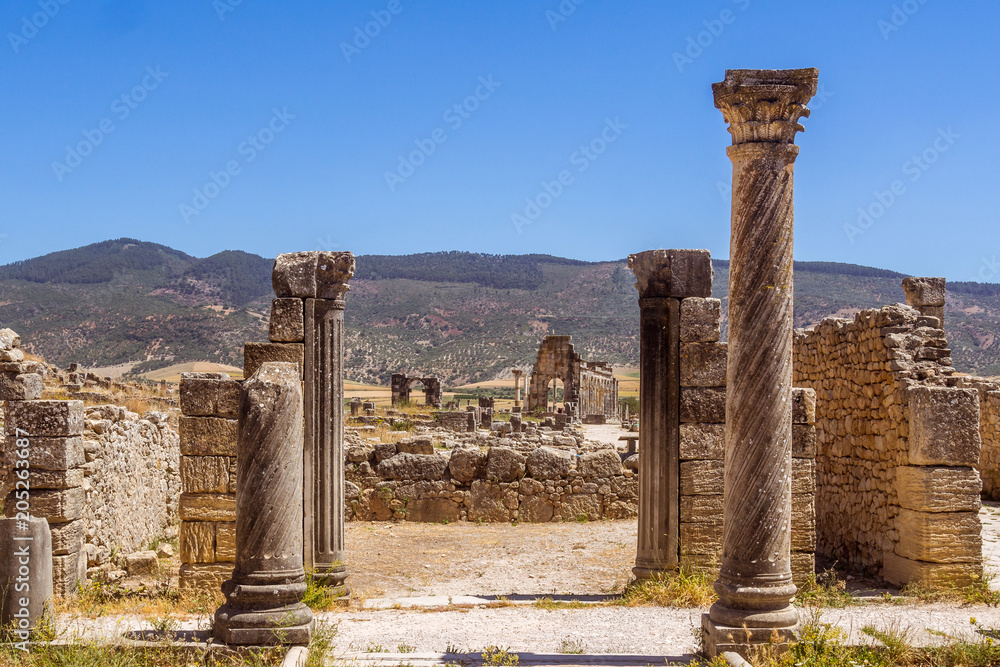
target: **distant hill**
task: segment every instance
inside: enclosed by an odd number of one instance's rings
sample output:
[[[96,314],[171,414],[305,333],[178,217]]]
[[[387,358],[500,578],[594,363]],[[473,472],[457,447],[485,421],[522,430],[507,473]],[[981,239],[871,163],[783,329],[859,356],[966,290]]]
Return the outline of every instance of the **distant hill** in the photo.
[[[362,255],[346,304],[346,366],[351,379],[385,384],[393,372],[437,374],[450,386],[491,379],[533,362],[539,341],[548,333],[570,334],[584,357],[630,367],[638,364],[638,310],[634,280],[624,261],[587,262],[542,255],[504,256],[442,251],[405,256]],[[202,361],[241,366],[243,341],[267,339],[266,322],[272,294],[270,280],[272,260],[238,250],[198,259],[165,246],[120,238],[0,267],[0,325],[18,330],[29,349],[62,366],[74,361],[92,367],[134,362],[133,374],[182,363]],[[810,325],[832,314],[848,316],[860,309],[903,301],[900,272],[829,262],[796,262],[796,325]],[[947,325],[957,367],[972,372],[1000,375],[1000,286],[975,283],[949,284]],[[729,262],[715,260],[715,295],[725,301]]]

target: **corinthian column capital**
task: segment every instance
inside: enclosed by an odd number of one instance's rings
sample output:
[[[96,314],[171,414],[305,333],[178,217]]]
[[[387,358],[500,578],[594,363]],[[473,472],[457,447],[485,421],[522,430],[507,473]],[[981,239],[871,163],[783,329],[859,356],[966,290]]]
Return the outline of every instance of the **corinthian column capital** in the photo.
[[[793,144],[796,132],[804,131],[804,127],[797,121],[810,115],[810,110],[805,106],[817,91],[818,70],[814,68],[792,70],[727,70],[724,81],[713,84],[715,106],[722,111],[733,139],[733,146],[750,143]]]

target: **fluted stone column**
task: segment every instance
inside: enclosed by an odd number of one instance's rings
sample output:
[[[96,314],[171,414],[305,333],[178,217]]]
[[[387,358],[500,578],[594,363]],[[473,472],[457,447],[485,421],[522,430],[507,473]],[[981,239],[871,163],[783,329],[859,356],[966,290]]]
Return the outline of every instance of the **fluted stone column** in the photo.
[[[521,407],[521,377],[523,372],[519,369],[513,369],[512,373],[513,373],[515,381],[515,396],[514,407]]]
[[[640,391],[638,545],[634,574],[641,581],[678,568],[679,558],[680,317],[680,302],[683,297],[707,297],[711,295],[712,271],[710,255],[706,250],[652,250],[629,256],[629,266],[636,275],[640,309]]]
[[[303,561],[302,501],[303,408],[299,369],[292,363],[266,362],[242,386],[239,410],[236,500],[236,561],[232,578],[221,586],[228,601],[215,613],[214,637],[220,642],[240,645],[309,644],[313,622],[311,610],[301,601],[306,589]]]
[[[723,547],[720,574],[714,586],[720,598],[703,619],[705,647],[710,656],[727,650],[747,655],[750,645],[794,639],[799,614],[790,601],[797,589],[792,582],[790,559],[793,284],[793,165],[799,149],[794,144],[795,133],[804,129],[797,121],[810,113],[805,105],[816,92],[818,72],[814,69],[795,70],[729,70],[724,81],[713,85],[715,103],[728,123],[734,144],[726,151],[734,164],[730,264]]]

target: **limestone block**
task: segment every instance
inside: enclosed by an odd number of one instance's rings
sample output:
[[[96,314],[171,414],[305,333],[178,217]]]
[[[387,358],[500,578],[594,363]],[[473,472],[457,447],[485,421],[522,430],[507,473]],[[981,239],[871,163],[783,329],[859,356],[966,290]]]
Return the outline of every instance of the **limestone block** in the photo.
[[[398,454],[379,463],[377,467],[377,474],[384,479],[411,480],[430,480],[434,481],[443,479],[445,471],[448,466],[448,460],[438,455]]]
[[[980,458],[981,442],[979,427],[979,393],[974,389],[965,389],[946,387],[920,387],[912,387],[908,392],[910,417],[909,426],[909,464],[921,466],[977,466]]]
[[[0,373],[0,400],[7,401],[37,400],[41,398],[43,390],[43,382],[41,376],[37,374]]]
[[[705,250],[672,250],[658,249],[630,255],[628,261],[638,280],[636,286],[642,296],[671,297],[710,297],[714,272],[709,251]]]
[[[50,526],[52,542],[52,553],[55,555],[64,555],[81,551],[84,543],[84,520],[75,520],[70,522],[51,524]]]
[[[42,470],[63,471],[80,466],[86,462],[82,437],[78,436],[71,437],[29,437],[28,455],[29,465],[32,470]],[[5,461],[13,461],[17,457],[15,453],[17,438],[8,436],[4,441]]]
[[[976,469],[969,467],[933,467],[901,466],[896,469],[896,491],[900,506],[906,509],[923,512],[978,512],[981,506],[980,495],[982,488],[982,482]]]
[[[5,405],[5,432],[7,436],[23,437],[25,431],[29,437],[61,437],[82,435],[84,425],[83,402],[78,400],[67,401],[55,400],[38,400],[36,401],[8,401]],[[20,429],[20,433],[16,433],[16,429]]]
[[[721,525],[723,521],[723,495],[681,495],[680,500],[680,522],[685,523],[715,523]]]
[[[230,478],[229,470],[230,466],[230,457],[194,456],[181,456],[181,488],[184,493],[228,493]]]
[[[7,350],[0,349],[0,362],[9,363],[18,363],[24,360],[24,355],[23,351],[19,349]]]
[[[806,459],[792,458],[792,495],[805,494],[811,495],[815,494],[815,461],[810,459]]]
[[[903,280],[902,284],[908,305],[915,307],[926,306],[944,307],[946,302],[946,278],[914,277],[908,277]]]
[[[190,416],[214,416],[216,412],[219,382],[222,374],[194,373],[182,373],[180,385],[180,405],[182,414]]]
[[[226,456],[235,457],[238,433],[238,425],[237,420],[211,417],[196,417],[180,416],[179,423],[180,449],[183,456]]]
[[[215,563],[215,552],[216,526],[221,525],[214,522],[188,521],[182,521],[179,533],[180,547],[180,558],[182,563]]]
[[[816,427],[811,424],[792,424],[792,452],[793,458],[802,458],[815,459],[816,455],[817,439]]]
[[[155,551],[141,551],[127,555],[125,559],[126,570],[130,576],[151,576],[156,574],[158,570],[158,559]]]
[[[48,490],[32,491],[30,497],[30,515],[46,518],[52,524],[73,521],[82,517],[86,501],[86,493],[82,487],[61,490]],[[14,506],[14,502],[9,495],[7,504],[9,516]]]
[[[180,497],[179,512],[181,521],[235,521],[236,503],[235,494],[194,494],[182,493]]]
[[[577,469],[580,474],[586,477],[598,479],[621,475],[623,471],[621,458],[617,451],[610,449],[604,449],[584,454],[577,460]]]
[[[680,559],[680,565],[683,572],[718,572],[720,565],[721,556],[721,552],[710,554],[698,554],[682,553]]]
[[[482,480],[474,480],[471,485],[469,493],[469,504],[467,515],[468,521],[476,521],[499,522],[508,521],[511,515],[503,503],[504,494],[499,484]]]
[[[681,460],[723,460],[725,451],[725,424],[682,423],[680,427],[680,440],[679,447]]]
[[[792,551],[791,556],[791,566],[793,581],[795,584],[801,586],[806,583],[810,575],[815,574],[815,554],[812,550],[803,552]]]
[[[292,343],[304,341],[305,334],[304,327],[304,307],[303,300],[299,298],[277,298],[272,301],[272,305],[269,324],[269,338],[271,342],[285,342]]]
[[[706,388],[680,387],[680,422],[685,423],[725,423],[726,390],[724,387]]]
[[[709,523],[682,523],[680,525],[680,553],[715,556],[721,553],[723,524]]]
[[[564,519],[569,520],[578,520],[584,516],[591,521],[595,521],[601,519],[601,500],[594,494],[581,493],[579,494],[572,494],[565,496],[560,507],[560,511]]]
[[[396,455],[397,453],[397,445],[394,443],[379,443],[374,445],[374,450],[375,462],[379,463]]]
[[[77,591],[80,580],[80,571],[81,551],[60,555],[53,555],[53,595],[64,597],[74,595]]]
[[[262,364],[270,362],[296,363],[301,378],[304,366],[304,345],[300,343],[269,343],[247,342],[244,346],[244,377],[250,377],[259,369]]]
[[[405,507],[407,521],[431,523],[454,522],[459,520],[461,515],[461,507],[447,498],[425,498],[409,501]]]
[[[977,512],[961,512],[941,513],[919,512],[907,509],[901,509],[897,517],[897,527],[900,537],[895,549],[897,555],[914,560],[941,563],[969,562],[982,561],[981,523]]]
[[[276,297],[315,298],[317,294],[317,282],[316,278],[319,255],[317,252],[282,253],[276,258],[272,273],[272,286]],[[250,378],[250,373],[245,375]]]
[[[574,457],[569,451],[556,449],[548,447],[538,447],[529,454],[526,461],[527,474],[532,478],[539,480],[555,479],[566,476],[570,471]]]
[[[917,561],[899,556],[892,552],[885,552],[883,558],[883,567],[880,573],[881,577],[890,583],[900,586],[911,583],[934,587],[966,587],[981,579],[983,575],[982,561],[949,563],[933,563]]]
[[[19,334],[8,328],[0,329],[0,350],[12,350],[20,347],[21,340]]]
[[[228,562],[226,563],[198,564],[184,564],[180,567],[179,576],[179,590],[182,596],[188,597],[202,594],[206,591],[215,591],[219,590],[223,582],[231,578],[235,563]]]
[[[235,522],[219,522],[215,523],[216,529],[215,539],[216,543],[215,550],[215,560],[218,562],[226,562],[230,561],[235,562],[236,558],[236,526]]]
[[[695,297],[682,299],[680,306],[680,341],[685,342],[716,342],[720,340],[721,300],[717,299]]]
[[[521,478],[524,474],[526,465],[526,456],[509,447],[495,446],[489,449],[485,471],[486,479],[503,482],[511,482]]]
[[[726,385],[727,358],[727,344],[718,342],[693,343],[681,343],[680,350],[680,381],[682,386],[689,387],[720,387]]]
[[[722,495],[724,486],[724,461],[685,461],[680,464],[680,496],[699,495]]]
[[[216,416],[229,419],[237,419],[239,406],[240,394],[240,383],[227,376],[219,382],[216,407]]]
[[[554,514],[554,505],[550,501],[538,496],[528,496],[519,504],[518,513],[518,521],[526,523],[541,523],[550,521]]]
[[[60,471],[38,470],[31,470],[29,474],[29,481],[32,489],[68,489],[83,486],[85,477],[83,468],[75,468],[73,469]]]
[[[457,448],[452,451],[448,466],[452,477],[460,483],[466,484],[483,475],[486,463],[486,454],[477,448]]]
[[[802,552],[814,552],[816,547],[816,526],[813,496],[809,494],[794,494],[792,498],[791,539],[791,550]]]
[[[794,424],[814,424],[816,419],[816,394],[814,390],[810,388],[792,388],[793,411],[792,420]]]

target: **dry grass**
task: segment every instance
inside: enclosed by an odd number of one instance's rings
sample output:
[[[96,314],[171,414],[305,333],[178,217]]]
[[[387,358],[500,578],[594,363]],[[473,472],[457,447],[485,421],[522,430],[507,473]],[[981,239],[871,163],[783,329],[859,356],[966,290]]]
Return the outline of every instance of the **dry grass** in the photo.
[[[663,575],[652,579],[636,582],[628,587],[618,602],[626,606],[707,607],[713,603],[717,597],[713,587],[715,575],[707,571],[682,571],[675,574]]]

